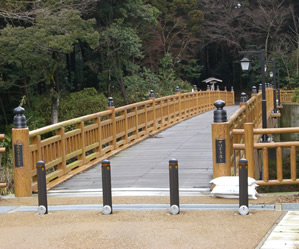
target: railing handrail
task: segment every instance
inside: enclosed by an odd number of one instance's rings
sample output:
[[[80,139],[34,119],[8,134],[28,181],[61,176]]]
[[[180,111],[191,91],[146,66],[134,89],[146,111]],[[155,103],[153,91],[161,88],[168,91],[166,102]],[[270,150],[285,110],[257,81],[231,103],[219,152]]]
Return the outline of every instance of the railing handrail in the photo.
[[[214,109],[214,102],[221,97],[225,99],[229,105],[234,103],[234,92],[220,91],[195,91],[187,93],[177,93],[173,95],[158,98],[152,97],[148,100],[119,107],[110,106],[104,111],[79,117],[48,126],[31,131],[27,128],[19,129],[13,129],[13,144],[24,144],[17,148],[23,150],[24,160],[24,167],[14,167],[15,171],[18,171],[17,175],[21,177],[26,174],[26,181],[23,179],[18,181],[23,183],[17,185],[18,190],[15,189],[16,196],[30,196],[32,191],[37,189],[36,174],[36,161],[43,160],[48,171],[47,177],[48,187],[51,187],[77,173],[79,173],[109,157],[123,149],[136,143],[144,139],[150,135],[161,131],[181,121],[201,113]],[[26,191],[22,189],[25,181],[26,183]],[[55,182],[51,180],[58,178]],[[21,118],[26,120],[24,116]]]

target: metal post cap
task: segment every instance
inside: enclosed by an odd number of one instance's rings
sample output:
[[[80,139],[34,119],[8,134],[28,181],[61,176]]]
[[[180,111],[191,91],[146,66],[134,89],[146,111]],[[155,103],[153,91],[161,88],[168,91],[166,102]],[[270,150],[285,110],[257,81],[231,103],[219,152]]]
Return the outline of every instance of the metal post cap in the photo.
[[[234,89],[232,85],[231,87],[231,91],[234,91]]]
[[[246,103],[248,99],[247,96],[248,95],[244,92],[242,92],[241,95],[240,102],[242,103]]]
[[[194,85],[193,87],[195,91],[198,90],[197,87],[197,85]]]
[[[262,90],[262,84],[260,82],[259,86],[259,90]]]
[[[45,164],[45,162],[43,161],[38,161],[37,164],[37,166],[44,166]]]
[[[180,91],[179,86],[176,86],[176,93],[179,93]]]
[[[248,164],[248,160],[244,158],[242,158],[239,160],[239,164],[243,165]]]
[[[178,160],[174,158],[171,158],[169,161],[169,163],[178,163]]]
[[[25,111],[25,109],[19,106],[18,107],[14,109],[14,113],[16,114],[13,119],[14,128],[27,128],[26,117],[23,115]]]
[[[105,160],[102,161],[102,165],[106,164],[110,164],[110,161],[105,159]]]
[[[256,86],[253,86],[252,89],[252,94],[256,94],[257,93],[257,89]]]
[[[151,90],[150,91],[149,97],[152,98],[156,97],[155,96],[154,92],[155,91]]]
[[[216,123],[223,122],[227,122],[227,114],[226,110],[223,110],[223,108],[225,105],[226,104],[225,101],[221,100],[218,100],[214,102],[214,106],[218,109],[214,111],[214,122]]]
[[[113,107],[114,105],[113,98],[112,97],[108,97],[108,107]]]

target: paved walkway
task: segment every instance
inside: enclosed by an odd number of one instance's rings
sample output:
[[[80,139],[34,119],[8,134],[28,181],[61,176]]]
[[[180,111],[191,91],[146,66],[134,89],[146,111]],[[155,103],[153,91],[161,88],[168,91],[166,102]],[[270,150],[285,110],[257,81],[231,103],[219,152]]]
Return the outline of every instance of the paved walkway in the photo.
[[[263,249],[279,249],[284,248],[295,249],[299,248],[299,211],[289,211],[272,231],[267,239],[260,248]]]
[[[110,158],[111,164],[112,188],[133,188],[137,189],[152,188],[169,188],[169,176],[168,167],[169,159],[174,158],[178,160],[179,164],[179,182],[180,188],[210,188],[210,182],[213,173],[212,160],[212,148],[211,125],[213,118],[213,111],[209,111],[175,125],[125,150]],[[100,189],[102,188],[101,175],[101,169],[100,164],[87,171],[76,176],[54,188],[53,190],[69,191]],[[240,106],[230,106],[224,108],[227,112],[228,117],[232,115]]]

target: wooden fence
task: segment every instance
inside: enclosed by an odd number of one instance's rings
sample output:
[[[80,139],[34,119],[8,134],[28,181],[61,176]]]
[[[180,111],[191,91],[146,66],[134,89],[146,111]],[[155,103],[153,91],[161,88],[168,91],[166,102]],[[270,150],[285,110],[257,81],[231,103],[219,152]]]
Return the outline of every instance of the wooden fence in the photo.
[[[33,191],[37,190],[37,178],[36,165],[37,161],[42,160],[46,163],[48,188],[50,188],[98,163],[104,159],[133,144],[143,139],[183,120],[204,112],[214,109],[214,102],[218,99],[224,99],[228,105],[234,104],[234,92],[222,91],[197,91],[189,93],[179,93],[170,96],[159,98],[151,98],[146,101],[124,106],[118,108],[110,107],[105,111],[88,115],[59,123],[28,132],[26,129],[13,129],[13,143],[23,144],[24,168],[15,168],[15,171],[22,170],[18,175],[23,175],[23,178],[19,178],[15,184],[15,190],[16,196],[30,196]],[[25,188],[24,185],[30,185]],[[22,182],[19,186],[18,182]],[[27,142],[29,145],[27,149]]]
[[[299,146],[299,141],[279,142],[260,142],[260,139],[263,134],[268,134],[268,135],[284,133],[299,133],[299,128],[273,128],[261,129],[262,125],[262,108],[261,103],[262,93],[260,92],[257,94],[253,94],[251,98],[245,103],[241,103],[239,108],[230,118],[227,122],[212,124],[213,150],[214,177],[224,176],[237,174],[236,164],[242,156],[248,160],[248,175],[253,178],[257,178],[260,172],[257,172],[259,156],[258,150],[262,150],[262,158],[261,163],[263,172],[263,179],[258,181],[258,185],[272,185],[295,184],[299,184],[299,180],[296,175],[297,170],[296,165],[299,164],[296,160],[296,150]],[[267,111],[267,119],[268,127],[274,127],[276,119],[281,113],[273,113],[274,104],[273,99],[273,89],[267,87],[266,91]],[[269,165],[268,152],[270,148],[276,148],[276,179],[269,179]],[[282,161],[282,149],[287,147],[290,151],[290,177],[285,179],[287,168],[283,172]],[[291,102],[291,97],[295,91],[281,91],[281,103]],[[225,154],[225,162],[216,162],[222,149]],[[218,141],[223,141],[225,149],[216,147],[222,144]]]
[[[240,108],[231,116],[227,122],[217,123],[212,123],[212,135],[213,157],[213,177],[228,176],[234,174],[234,166],[235,157],[238,158],[240,157],[240,152],[235,153],[233,146],[233,144],[240,143],[244,143],[244,137],[239,134],[233,134],[233,129],[239,129],[243,128],[244,124],[248,122],[252,122],[255,129],[262,126],[262,93],[260,92],[257,94],[252,94],[252,97],[248,101],[244,103],[240,103]],[[267,114],[268,120],[270,121],[274,104],[273,101],[273,88],[266,88]],[[224,153],[224,160],[220,160],[219,155]],[[260,137],[255,137],[255,140],[258,141]]]
[[[294,97],[295,90],[281,90],[280,93],[281,103],[295,103],[292,100],[293,95]],[[299,100],[296,101],[299,102]]]
[[[233,130],[233,134],[237,135],[241,135],[245,136],[244,144],[233,144],[234,149],[240,149],[245,150],[245,156],[248,161],[248,166],[249,176],[254,177],[255,173],[253,150],[262,150],[263,179],[257,182],[260,185],[274,185],[295,184],[299,184],[299,178],[297,178],[296,171],[297,171],[296,166],[299,162],[296,162],[296,148],[299,148],[299,142],[297,141],[280,142],[260,143],[254,143],[254,135],[270,134],[293,133],[299,133],[299,127],[295,128],[286,128],[258,129],[254,129],[252,123],[247,123],[244,125],[244,129],[237,129]],[[269,179],[269,165],[268,152],[270,148],[276,148],[276,179]],[[282,158],[282,148],[290,148],[290,179],[284,179],[284,175],[287,173],[283,172]],[[283,169],[285,171],[288,169]]]

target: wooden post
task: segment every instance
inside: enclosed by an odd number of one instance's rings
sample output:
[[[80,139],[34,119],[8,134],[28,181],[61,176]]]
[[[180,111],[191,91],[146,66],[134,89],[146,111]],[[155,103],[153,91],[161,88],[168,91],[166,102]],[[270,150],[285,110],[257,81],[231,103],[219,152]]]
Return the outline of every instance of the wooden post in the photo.
[[[112,111],[111,115],[112,125],[113,141],[112,140],[113,146],[114,147],[112,148],[117,149],[116,140],[116,124],[115,113],[115,109],[113,99],[114,98],[110,97],[108,99],[108,110],[111,110]]]
[[[244,136],[245,146],[245,150],[246,158],[248,162],[248,176],[252,178],[255,178],[255,174],[254,155],[254,144],[253,127],[253,123],[245,123],[244,126],[244,131],[245,135]]]
[[[30,158],[29,141],[29,130],[26,124],[26,118],[23,114],[25,110],[21,107],[17,107],[14,111],[15,114],[14,119],[14,127],[12,130],[12,143],[13,155],[14,177],[14,189],[16,197],[25,197],[32,196],[31,170]]]
[[[230,153],[230,143],[229,124],[227,121],[227,117],[226,112],[223,108],[225,104],[225,102],[221,100],[217,100],[214,104],[217,108],[214,112],[214,121],[212,124],[212,137],[213,159],[213,179],[222,176],[231,176]]]
[[[157,130],[156,117],[156,112],[155,97],[154,92],[152,89],[150,92],[150,96],[149,96],[152,101],[153,115],[153,128],[155,132]]]
[[[182,120],[183,118],[182,114],[181,101],[181,96],[178,85],[176,88],[176,95],[178,95],[179,109],[179,120]]]

